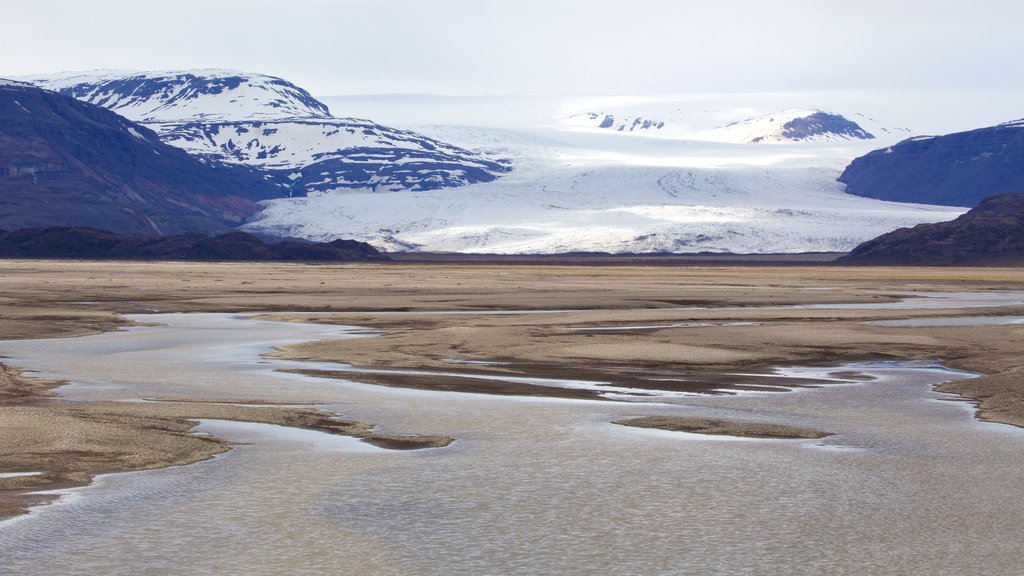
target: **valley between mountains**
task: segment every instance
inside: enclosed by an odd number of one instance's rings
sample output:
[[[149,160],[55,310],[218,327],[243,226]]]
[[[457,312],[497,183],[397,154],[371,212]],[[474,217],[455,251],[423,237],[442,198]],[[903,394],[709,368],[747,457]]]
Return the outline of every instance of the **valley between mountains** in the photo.
[[[82,72],[23,78],[30,84],[107,109],[154,132],[160,144],[173,146],[222,175],[232,170],[248,179],[248,192],[260,205],[206,229],[220,233],[230,226],[267,236],[323,241],[354,238],[384,250],[516,254],[580,252],[637,253],[761,253],[846,252],[865,241],[898,228],[953,219],[986,194],[1005,190],[1020,169],[1001,162],[1011,174],[993,178],[970,195],[930,197],[927,189],[888,195],[863,182],[866,169],[847,170],[850,161],[873,150],[903,150],[901,142],[920,133],[899,118],[915,119],[910,95],[880,99],[880,94],[818,93],[683,96],[655,98],[456,97],[430,96],[344,96],[319,99],[282,78],[226,70],[193,70],[172,72]],[[870,168],[873,183],[894,178],[880,165]],[[1007,134],[1020,132],[1017,123],[998,128]],[[131,208],[140,218],[157,221],[142,209]],[[1009,114],[1007,106],[988,111],[989,115]],[[8,222],[38,222],[38,218],[10,218]],[[101,213],[88,224],[103,229]],[[962,127],[963,118],[944,125]],[[979,111],[976,122],[989,121]],[[977,136],[978,146],[992,146]],[[172,227],[163,232],[190,231]]]

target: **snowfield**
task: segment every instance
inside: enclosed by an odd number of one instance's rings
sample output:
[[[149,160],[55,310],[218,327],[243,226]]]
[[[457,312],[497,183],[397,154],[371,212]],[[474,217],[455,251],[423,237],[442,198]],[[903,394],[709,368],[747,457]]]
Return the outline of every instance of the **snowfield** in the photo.
[[[873,114],[841,112],[876,137],[868,140],[827,136],[803,141],[744,143],[778,128],[769,118],[783,110],[789,119],[827,106],[785,109],[782,97],[753,97],[763,108],[737,106],[738,96],[725,99],[571,99],[411,96],[325,98],[333,109],[382,120],[455,145],[512,160],[513,170],[495,181],[429,192],[377,194],[356,191],[312,194],[307,197],[266,202],[266,209],[244,228],[248,230],[320,240],[355,237],[385,249],[494,253],[554,253],[571,251],[768,253],[848,250],[866,240],[900,227],[953,219],[966,208],[891,203],[847,195],[836,179],[852,158],[910,136],[910,130],[875,120]],[[662,118],[663,127],[621,131],[588,124],[597,121],[588,110],[601,110],[621,118]]]
[[[420,250],[489,253],[553,253],[575,251],[634,252],[704,252],[761,253],[848,250],[865,240],[899,227],[955,218],[965,209],[886,203],[846,195],[834,181],[837,171],[817,168],[763,168],[691,169],[638,166],[604,166],[600,167],[559,167],[537,172],[516,171],[496,182],[423,193],[323,193],[295,199],[269,201],[264,211],[245,229],[324,241],[344,237],[365,240],[387,250]]]

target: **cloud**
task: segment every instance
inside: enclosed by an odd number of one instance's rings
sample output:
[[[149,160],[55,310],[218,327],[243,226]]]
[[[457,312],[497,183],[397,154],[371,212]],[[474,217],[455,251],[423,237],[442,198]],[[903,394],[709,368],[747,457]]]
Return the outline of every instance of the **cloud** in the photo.
[[[1021,87],[1024,80],[1012,72],[1024,45],[1018,23],[1024,19],[1024,6],[1016,2],[797,0],[781,1],[723,0],[708,3],[646,0],[515,0],[295,0],[285,3],[263,0],[180,0],[169,4],[119,0],[43,0],[4,7],[9,26],[0,40],[2,53],[19,55],[0,64],[0,76],[105,67],[144,69],[231,67],[283,76],[319,94],[387,92],[637,94],[694,92],[847,88],[954,88]]]

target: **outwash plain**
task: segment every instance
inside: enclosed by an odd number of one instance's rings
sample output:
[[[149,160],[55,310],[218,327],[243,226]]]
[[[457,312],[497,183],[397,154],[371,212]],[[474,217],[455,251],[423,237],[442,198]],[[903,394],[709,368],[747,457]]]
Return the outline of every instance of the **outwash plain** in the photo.
[[[818,266],[558,266],[422,263],[324,265],[26,261],[1,261],[0,270],[0,339],[68,338],[118,329],[131,323],[122,315],[150,312],[236,312],[256,314],[262,319],[361,326],[375,333],[375,337],[309,342],[280,348],[276,354],[287,359],[343,362],[370,371],[341,377],[379,385],[498,394],[598,398],[595,392],[493,380],[493,376],[545,377],[606,382],[617,387],[713,393],[775,389],[781,379],[771,371],[778,366],[834,365],[861,360],[938,360],[947,366],[981,373],[981,377],[947,383],[940,388],[977,404],[979,418],[1024,427],[1024,325],[936,326],[881,326],[876,321],[961,316],[1021,316],[1024,305],[972,308],[900,309],[884,305],[933,293],[1024,290],[1024,268],[865,268]],[[413,437],[376,433],[374,425],[316,409],[315,402],[289,406],[286,391],[279,397],[206,399],[162,397],[150,402],[67,402],[54,392],[61,383],[33,378],[0,363],[0,473],[42,472],[31,476],[0,476],[0,518],[14,516],[53,497],[29,493],[88,484],[95,474],[183,465],[212,457],[231,447],[217,438],[190,434],[196,420],[209,418],[285,425],[355,436],[382,447],[400,449],[446,446],[453,439],[425,429]],[[761,428],[698,420],[638,423],[662,428],[760,436]],[[829,431],[783,430],[790,437],[817,437]],[[842,303],[880,305],[845,309],[804,306]],[[823,385],[813,380],[790,379],[780,382],[793,387]],[[371,373],[377,370],[413,370],[427,374]],[[310,369],[305,374],[334,378],[338,374]]]

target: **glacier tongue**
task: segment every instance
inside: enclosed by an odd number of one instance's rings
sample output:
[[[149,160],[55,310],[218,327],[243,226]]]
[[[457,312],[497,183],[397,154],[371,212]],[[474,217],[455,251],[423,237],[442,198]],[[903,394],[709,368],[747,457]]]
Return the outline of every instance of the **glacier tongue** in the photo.
[[[860,242],[899,227],[956,218],[964,209],[881,202],[847,195],[836,179],[851,158],[905,137],[907,130],[888,126],[863,114],[850,114],[879,140],[838,137],[809,138],[782,143],[744,144],[752,128],[763,131],[777,128],[767,111],[787,109],[781,105],[790,95],[693,96],[656,98],[455,97],[396,95],[330,98],[328,102],[357,114],[371,115],[457,145],[512,159],[515,170],[497,180],[436,192],[375,195],[358,192],[312,194],[306,198],[272,201],[246,229],[325,240],[352,236],[388,250],[417,250],[489,253],[553,253],[573,251],[640,252],[706,252],[757,253],[849,250]],[[626,118],[660,118],[666,125],[648,124],[653,136],[645,136],[642,120],[633,131],[587,127],[605,119],[586,110],[613,110],[616,122]],[[699,135],[730,122],[762,118],[735,134],[697,140]],[[809,106],[787,114],[786,122],[815,113]],[[829,99],[821,104],[832,110]]]
[[[496,181],[436,192],[411,194],[324,193],[298,199],[272,201],[245,229],[324,240],[345,237],[359,238],[387,250],[417,250],[486,253],[553,253],[579,251],[628,252],[710,252],[755,253],[822,251],[847,251],[866,239],[902,226],[956,218],[964,209],[877,202],[846,195],[835,180],[841,167],[773,166],[686,167],[619,165],[589,166],[520,160],[514,173]]]

